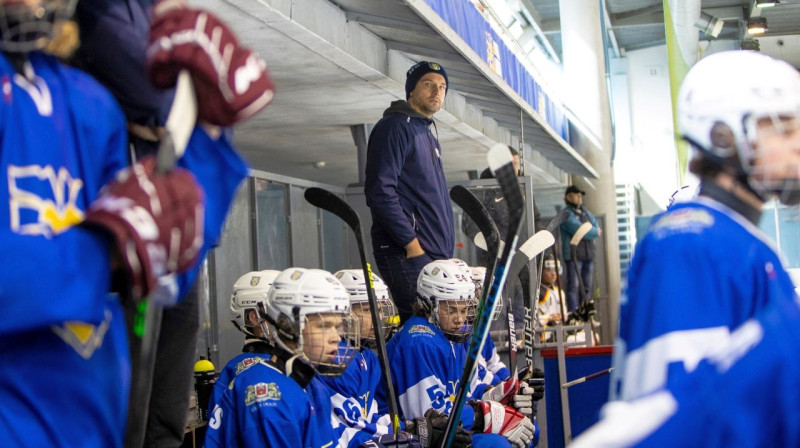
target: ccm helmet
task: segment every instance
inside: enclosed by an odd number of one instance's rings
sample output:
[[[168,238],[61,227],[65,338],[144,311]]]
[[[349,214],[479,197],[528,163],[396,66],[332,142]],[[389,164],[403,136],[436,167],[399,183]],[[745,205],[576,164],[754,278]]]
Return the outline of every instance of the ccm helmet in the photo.
[[[344,269],[335,273],[336,278],[344,285],[349,295],[352,310],[360,322],[360,328],[361,344],[370,348],[375,348],[377,344],[372,324],[371,312],[367,292],[367,286],[362,269]],[[379,318],[382,323],[381,329],[384,338],[388,338],[393,332],[396,312],[394,305],[390,299],[387,285],[376,275],[372,272],[372,282],[378,307]]]
[[[329,272],[317,269],[290,268],[281,272],[274,281],[266,305],[266,318],[274,337],[277,346],[314,367],[319,374],[326,376],[337,376],[342,373],[359,349],[359,337],[357,321],[353,318],[348,294],[343,285]]]
[[[470,335],[475,315],[475,286],[471,278],[459,264],[451,260],[436,260],[424,266],[418,277],[417,290],[418,299],[421,303],[423,308],[429,315],[429,321],[438,326],[448,339],[455,342],[465,342]]]
[[[734,169],[736,177],[755,194],[765,201],[774,195],[783,202],[790,205],[800,202],[800,189],[796,171],[791,175],[772,179],[767,173],[778,168],[757,164],[759,156],[757,125],[764,120],[770,120],[780,132],[785,132],[787,120],[796,133],[797,120],[800,116],[800,73],[788,64],[757,52],[745,51],[729,51],[713,54],[699,61],[687,74],[680,89],[678,104],[678,126],[681,136],[710,160]]]
[[[258,311],[258,307],[263,307],[268,297],[268,293],[275,278],[279,275],[280,271],[274,270],[263,270],[250,272],[242,276],[235,282],[230,299],[230,308],[234,318],[232,321],[235,327],[249,337],[258,337],[253,331],[253,327],[252,323],[248,321],[248,312],[255,311],[259,317],[259,324],[264,332],[266,338],[268,334],[266,328],[263,324],[263,319]]]

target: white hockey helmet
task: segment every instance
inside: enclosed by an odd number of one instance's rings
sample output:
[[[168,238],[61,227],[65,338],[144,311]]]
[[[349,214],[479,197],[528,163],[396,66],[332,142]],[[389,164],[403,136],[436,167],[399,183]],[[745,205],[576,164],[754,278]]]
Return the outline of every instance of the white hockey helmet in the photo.
[[[258,308],[266,303],[271,286],[274,280],[280,273],[280,271],[274,270],[263,270],[250,272],[242,276],[235,282],[230,299],[230,308],[233,314],[233,324],[240,331],[251,337],[258,337],[252,330],[252,325],[248,320],[247,316],[249,311],[256,311],[259,318],[259,325],[261,325],[266,337],[268,333],[262,324],[263,320],[258,312]]]
[[[469,268],[470,270],[472,280],[475,285],[476,290],[475,294],[476,300],[482,296],[483,290],[483,285],[487,268],[482,266],[474,266]],[[498,295],[495,302],[496,303],[495,308],[492,314],[492,320],[497,320],[502,313],[503,303],[502,295]]]
[[[350,302],[354,311],[358,309],[366,311],[361,316],[370,316],[370,312],[365,277],[362,269],[344,269],[335,273],[336,278],[344,285],[350,297]],[[379,276],[371,272],[373,286],[375,293],[379,316],[382,323],[382,333],[386,339],[392,334],[395,326],[397,311],[389,296],[389,291],[387,286]],[[361,337],[361,344],[371,348],[376,347],[376,340],[372,325],[371,316],[367,319],[361,321],[360,333]]]
[[[713,54],[699,61],[687,74],[680,89],[678,104],[678,126],[680,134],[697,149],[715,160],[738,169],[738,177],[756,194],[764,201],[774,194],[785,204],[793,204],[800,201],[800,185],[797,181],[797,172],[789,179],[764,179],[754,173],[759,153],[756,143],[758,138],[757,125],[760,120],[769,119],[780,128],[782,119],[798,119],[800,115],[800,74],[790,65],[757,52],[745,51],[727,51]]]
[[[41,0],[34,2],[23,0],[6,0],[0,6],[0,50],[12,53],[26,53],[44,48],[50,41],[55,33],[58,23],[67,21],[73,14],[78,0]]]
[[[423,308],[429,315],[430,321],[438,326],[449,339],[455,342],[463,342],[469,337],[475,317],[475,286],[471,278],[460,264],[450,260],[436,260],[424,266],[418,277],[417,288],[417,296]],[[444,302],[458,306],[460,301],[466,308],[466,316],[462,324],[457,327],[448,328],[447,323],[441,321],[439,312]]]
[[[281,272],[274,281],[265,307],[266,317],[277,346],[289,352],[312,365],[319,374],[327,376],[337,376],[342,373],[359,349],[358,325],[351,313],[349,296],[344,286],[329,272],[318,269],[290,268]],[[320,322],[334,325],[327,325],[329,330],[317,328]],[[329,329],[334,329],[337,333],[335,337]]]

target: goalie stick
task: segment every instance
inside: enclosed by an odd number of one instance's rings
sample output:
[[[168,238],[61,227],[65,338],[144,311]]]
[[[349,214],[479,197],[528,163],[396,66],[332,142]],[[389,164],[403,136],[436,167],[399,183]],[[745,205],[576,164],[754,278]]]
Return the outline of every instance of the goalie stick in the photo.
[[[315,187],[311,187],[306,190],[304,194],[305,199],[311,204],[335,215],[344,221],[354,233],[365,278],[368,282],[367,295],[370,306],[373,327],[376,335],[377,351],[383,373],[383,378],[387,391],[392,432],[396,437],[400,432],[400,423],[395,394],[386,349],[385,341],[377,304],[372,277],[371,268],[367,261],[359,216],[351,206],[338,196],[327,190]]]
[[[488,333],[489,323],[500,288],[506,278],[522,221],[524,209],[524,200],[518,185],[512,158],[507,146],[503,144],[496,144],[489,151],[487,155],[488,162],[500,186],[509,211],[508,226],[505,245],[501,257],[496,261],[490,289],[485,287],[476,314],[476,321],[473,327],[467,354],[467,358],[462,376],[460,380],[443,438],[442,448],[450,448],[455,435],[455,430],[460,420],[469,387],[477,365],[477,359],[484,341]]]
[[[154,370],[163,314],[163,305],[158,303],[150,297],[141,302],[146,307],[144,311],[144,327],[139,357],[139,366],[132,378],[130,403],[125,444],[126,448],[138,448],[143,447],[149,411],[150,398],[152,391]],[[174,98],[165,124],[166,134],[162,137],[157,155],[157,172],[166,173],[173,169],[177,160],[183,155],[197,120],[197,102],[191,77],[188,71],[184,70],[179,73]]]

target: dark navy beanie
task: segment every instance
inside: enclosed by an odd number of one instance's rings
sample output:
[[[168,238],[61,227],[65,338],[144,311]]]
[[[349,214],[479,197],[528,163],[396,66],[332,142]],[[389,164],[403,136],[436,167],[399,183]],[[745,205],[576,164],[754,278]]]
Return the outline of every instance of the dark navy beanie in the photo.
[[[446,90],[446,94],[449,87],[448,77],[445,70],[441,65],[435,62],[424,61],[420,61],[409,69],[408,71],[405,85],[406,99],[409,98],[411,91],[413,91],[421,77],[428,73],[434,72],[443,76],[447,85]]]

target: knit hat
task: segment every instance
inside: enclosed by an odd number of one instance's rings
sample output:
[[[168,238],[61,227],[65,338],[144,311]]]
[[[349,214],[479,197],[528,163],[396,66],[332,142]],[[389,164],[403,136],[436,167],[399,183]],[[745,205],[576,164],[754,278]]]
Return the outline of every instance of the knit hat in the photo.
[[[411,91],[413,91],[421,77],[428,73],[434,72],[439,74],[444,77],[446,84],[446,94],[449,87],[448,78],[445,69],[439,64],[435,62],[420,61],[409,69],[407,72],[407,76],[405,85],[406,99],[409,98]]]

